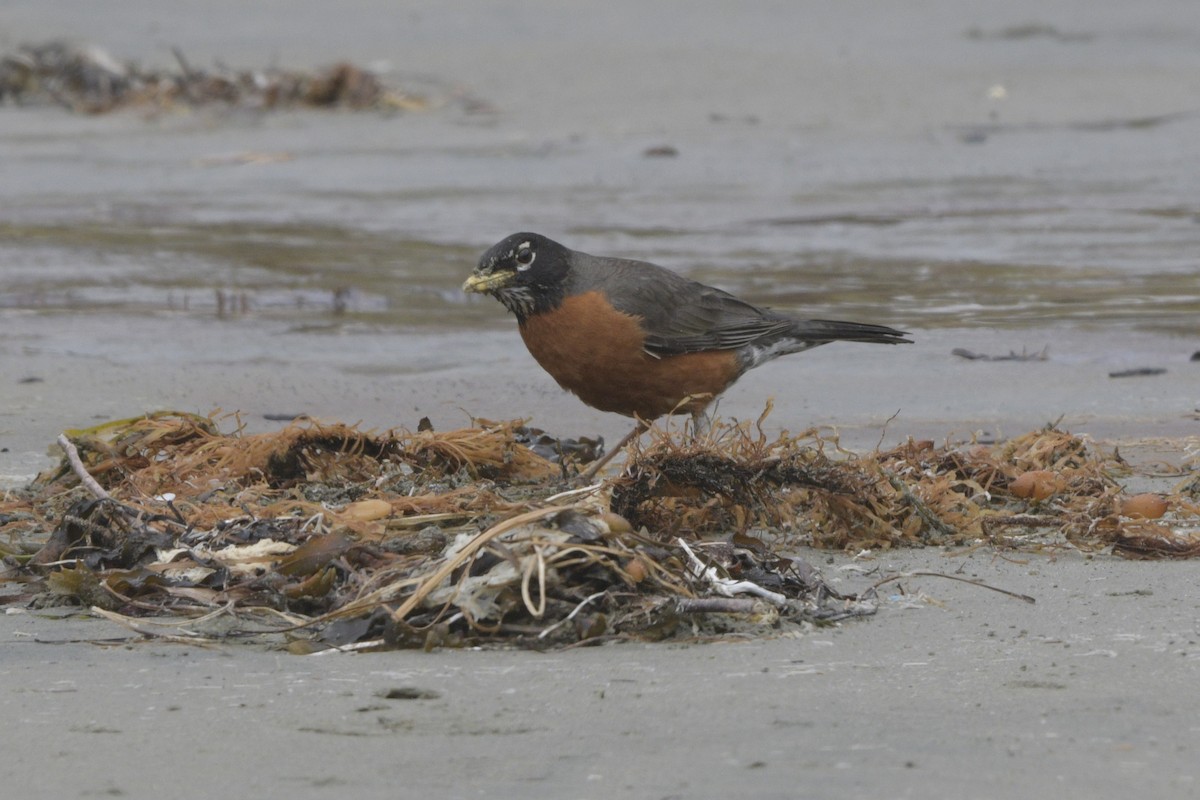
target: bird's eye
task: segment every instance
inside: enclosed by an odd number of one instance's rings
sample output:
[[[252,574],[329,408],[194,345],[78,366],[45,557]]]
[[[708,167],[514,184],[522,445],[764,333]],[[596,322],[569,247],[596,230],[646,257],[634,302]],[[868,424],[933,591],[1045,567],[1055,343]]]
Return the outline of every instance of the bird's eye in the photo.
[[[515,258],[519,270],[524,270],[529,268],[535,260],[535,252],[530,248],[526,247],[517,251]]]

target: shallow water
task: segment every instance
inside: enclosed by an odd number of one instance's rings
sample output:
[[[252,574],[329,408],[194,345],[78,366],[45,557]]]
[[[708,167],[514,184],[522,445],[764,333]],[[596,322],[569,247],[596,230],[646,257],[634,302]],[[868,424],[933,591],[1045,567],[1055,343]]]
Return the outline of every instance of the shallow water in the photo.
[[[1200,329],[1200,208],[1132,208],[1136,196],[1113,195],[1108,210],[1078,210],[1067,197],[1050,206],[1004,198],[963,209],[989,182],[959,184],[943,209],[905,210],[865,188],[844,188],[832,211],[736,221],[742,205],[736,196],[705,198],[712,215],[735,219],[722,228],[581,226],[559,235],[577,248],[655,260],[764,304],[811,316],[877,320],[909,328],[1058,325],[1130,329],[1188,336]],[[322,212],[320,221],[265,221],[271,209],[238,209],[245,221],[189,222],[181,212],[97,221],[0,223],[0,308],[120,316],[168,310],[204,316],[261,315],[293,323],[448,331],[501,322],[500,306],[468,299],[458,289],[481,249],[480,234],[470,228],[469,218],[490,206],[489,198],[460,198],[447,213],[461,216],[462,241],[440,241],[364,227],[355,209],[385,203],[377,195],[342,193],[348,212]],[[545,201],[564,204],[579,198],[570,186]],[[607,202],[616,208],[628,207],[619,193]],[[906,195],[916,198],[924,192],[914,185]]]

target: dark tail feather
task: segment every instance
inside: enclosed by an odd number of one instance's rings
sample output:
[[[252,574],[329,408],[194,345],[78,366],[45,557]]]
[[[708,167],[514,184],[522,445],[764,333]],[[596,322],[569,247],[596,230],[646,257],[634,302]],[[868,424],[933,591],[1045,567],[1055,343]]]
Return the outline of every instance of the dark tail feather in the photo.
[[[886,326],[851,322],[823,320],[798,320],[789,335],[802,340],[818,344],[836,341],[845,341],[890,344],[911,343],[912,339],[904,338],[910,334]]]

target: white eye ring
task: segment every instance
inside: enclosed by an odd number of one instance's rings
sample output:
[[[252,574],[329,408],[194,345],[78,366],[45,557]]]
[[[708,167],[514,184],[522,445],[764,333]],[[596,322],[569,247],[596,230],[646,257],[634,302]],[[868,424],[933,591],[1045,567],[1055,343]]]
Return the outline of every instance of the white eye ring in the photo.
[[[514,257],[517,263],[517,271],[527,271],[532,265],[536,258],[536,252],[531,249],[527,243],[523,243],[518,249]],[[522,259],[528,257],[528,262]]]

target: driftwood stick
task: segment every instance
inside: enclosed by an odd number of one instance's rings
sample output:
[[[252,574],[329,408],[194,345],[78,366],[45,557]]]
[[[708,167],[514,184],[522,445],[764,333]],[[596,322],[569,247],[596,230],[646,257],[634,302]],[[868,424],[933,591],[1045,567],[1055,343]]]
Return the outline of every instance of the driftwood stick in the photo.
[[[73,471],[77,476],[84,487],[96,498],[102,500],[112,500],[111,496],[87,471],[81,460],[77,449],[64,433],[57,436],[57,443],[65,452]]]
[[[675,605],[678,613],[735,613],[746,614],[754,612],[761,601],[747,598],[680,598]]]

